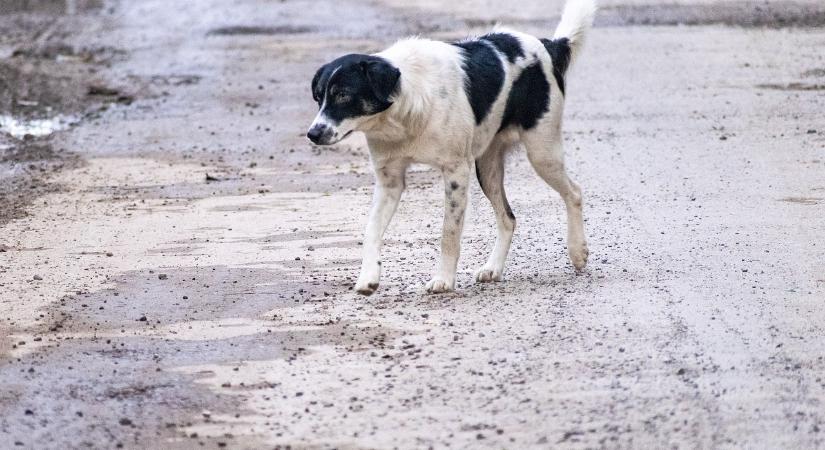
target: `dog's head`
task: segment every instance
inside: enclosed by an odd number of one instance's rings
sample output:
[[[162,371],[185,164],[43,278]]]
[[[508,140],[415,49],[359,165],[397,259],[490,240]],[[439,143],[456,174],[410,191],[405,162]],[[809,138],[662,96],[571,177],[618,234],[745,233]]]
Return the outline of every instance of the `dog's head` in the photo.
[[[354,54],[341,57],[321,67],[312,79],[312,94],[320,109],[307,134],[308,138],[317,145],[330,145],[338,142],[357,129],[369,118],[388,109],[392,104],[392,97],[396,90],[400,76],[400,71],[386,60],[375,56]]]

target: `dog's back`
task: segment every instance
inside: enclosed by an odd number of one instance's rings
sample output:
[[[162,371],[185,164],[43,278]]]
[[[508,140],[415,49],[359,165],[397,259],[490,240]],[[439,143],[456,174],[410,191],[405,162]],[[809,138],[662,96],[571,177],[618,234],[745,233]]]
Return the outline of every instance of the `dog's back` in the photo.
[[[414,134],[425,135],[458,129],[462,134],[473,134],[473,153],[476,158],[484,153],[496,134],[514,130],[528,131],[536,127],[540,120],[548,114],[560,120],[566,88],[565,78],[569,67],[579,52],[595,12],[593,0],[572,0],[567,4],[561,21],[552,39],[541,38],[502,27],[482,36],[449,44],[415,37],[403,40],[375,56],[387,59],[403,73],[399,84],[395,111],[409,127],[418,128]],[[463,96],[467,102],[456,102]]]

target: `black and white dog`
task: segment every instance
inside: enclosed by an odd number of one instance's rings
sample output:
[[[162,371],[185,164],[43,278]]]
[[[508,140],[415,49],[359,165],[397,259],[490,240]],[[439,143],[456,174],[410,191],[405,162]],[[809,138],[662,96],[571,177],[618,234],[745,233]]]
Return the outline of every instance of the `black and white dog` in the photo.
[[[356,291],[370,296],[379,286],[381,240],[405,188],[405,172],[411,163],[425,163],[441,170],[445,183],[445,204],[440,269],[426,286],[428,293],[453,291],[471,174],[474,170],[482,189],[495,210],[498,232],[494,250],[475,278],[480,282],[501,281],[516,222],[503,187],[504,153],[521,142],[535,171],[564,199],[568,217],[568,251],[576,270],[584,269],[589,255],[583,227],[581,190],[565,172],[561,130],[565,90],[565,73],[581,48],[596,11],[594,0],[569,0],[552,41],[501,28],[479,38],[452,43],[413,38],[400,41],[388,49],[373,55],[352,54],[337,59],[320,68],[312,81],[312,94],[320,109],[306,136],[317,145],[335,144],[356,130],[366,134],[376,178],[375,194],[364,241],[364,257]]]

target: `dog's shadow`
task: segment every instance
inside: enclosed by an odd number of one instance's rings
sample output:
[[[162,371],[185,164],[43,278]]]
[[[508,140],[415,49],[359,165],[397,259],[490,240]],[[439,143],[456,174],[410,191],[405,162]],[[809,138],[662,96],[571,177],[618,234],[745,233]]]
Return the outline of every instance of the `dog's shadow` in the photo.
[[[484,283],[476,282],[472,273],[461,274],[455,291],[437,294],[427,293],[422,284],[405,286],[391,284],[381,286],[378,292],[369,297],[360,296],[353,291],[353,295],[366,306],[381,310],[414,306],[424,311],[460,307],[483,306],[503,300],[528,301],[527,299],[535,297],[559,299],[573,292],[591,291],[597,275],[589,268],[577,273],[571,269],[553,273],[540,274],[518,273],[511,273],[501,282]]]

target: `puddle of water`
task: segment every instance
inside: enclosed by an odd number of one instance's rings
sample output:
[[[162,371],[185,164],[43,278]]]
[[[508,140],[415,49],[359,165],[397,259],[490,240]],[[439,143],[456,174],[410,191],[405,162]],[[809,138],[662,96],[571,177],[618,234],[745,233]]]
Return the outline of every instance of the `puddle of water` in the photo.
[[[47,136],[57,131],[65,130],[79,121],[76,118],[68,116],[57,116],[52,118],[27,120],[23,119],[19,119],[9,115],[0,115],[0,131],[4,132],[17,139],[21,139],[28,135],[39,137]]]

